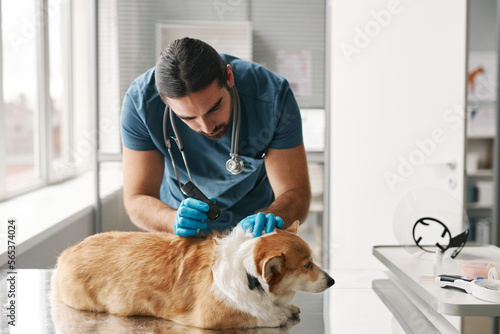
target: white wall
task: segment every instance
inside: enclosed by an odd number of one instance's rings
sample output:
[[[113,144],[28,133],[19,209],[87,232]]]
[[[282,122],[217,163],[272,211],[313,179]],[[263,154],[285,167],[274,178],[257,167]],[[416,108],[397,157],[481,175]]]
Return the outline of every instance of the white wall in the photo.
[[[331,0],[330,78],[330,205],[329,209],[330,235],[330,268],[378,268],[383,266],[372,256],[372,245],[398,244],[394,235],[392,223],[395,208],[401,197],[411,189],[429,186],[449,192],[460,201],[463,194],[463,156],[464,124],[462,114],[465,104],[466,32],[466,2],[450,0],[429,1],[389,0]],[[401,161],[420,155],[424,160],[413,164],[413,171],[391,186],[387,179],[388,172],[400,175]],[[427,168],[425,164],[444,161],[450,158],[456,159],[458,166],[454,171],[446,167]],[[436,130],[441,130],[446,141],[437,143],[434,136]],[[433,152],[427,152],[421,147],[434,140]],[[450,176],[458,182],[455,189],[450,188],[448,183]]]

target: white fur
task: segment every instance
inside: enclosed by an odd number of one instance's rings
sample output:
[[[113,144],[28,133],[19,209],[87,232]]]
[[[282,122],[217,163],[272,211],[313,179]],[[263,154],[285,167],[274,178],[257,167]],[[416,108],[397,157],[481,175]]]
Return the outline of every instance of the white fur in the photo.
[[[214,282],[212,286],[212,292],[215,297],[229,306],[248,313],[263,321],[269,321],[289,316],[281,304],[276,304],[277,300],[269,291],[269,286],[258,273],[252,254],[258,238],[254,238],[250,232],[245,232],[240,226],[236,226],[229,236],[222,238],[217,238],[217,244],[215,247],[215,262],[212,268],[212,272],[214,277]],[[263,292],[258,289],[249,290],[248,284],[247,273],[257,278],[265,291]]]

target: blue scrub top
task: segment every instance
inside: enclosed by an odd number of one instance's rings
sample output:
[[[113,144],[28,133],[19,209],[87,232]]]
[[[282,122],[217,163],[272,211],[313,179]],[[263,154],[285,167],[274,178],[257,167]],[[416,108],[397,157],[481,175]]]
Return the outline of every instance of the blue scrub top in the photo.
[[[187,163],[194,183],[206,196],[215,198],[217,206],[222,210],[222,214],[214,222],[207,220],[208,227],[202,233],[210,233],[214,230],[223,231],[234,226],[242,219],[271,204],[275,198],[267,176],[264,161],[264,156],[268,148],[279,149],[287,149],[299,146],[303,142],[300,112],[296,100],[286,79],[258,64],[242,60],[232,56],[221,54],[224,61],[232,66],[235,83],[241,101],[241,116],[238,152],[244,163],[244,169],[241,174],[233,175],[226,168],[226,161],[230,158],[231,144],[232,124],[224,137],[216,140],[211,140],[189,128],[183,121],[175,117],[177,129],[184,146]],[[160,192],[161,200],[176,210],[185,197],[180,190],[164,140],[162,125],[164,117],[165,105],[159,96],[155,83],[155,69],[151,68],[132,83],[124,98],[121,115],[121,133],[123,145],[129,149],[142,151],[159,150],[165,157],[165,171]],[[181,155],[175,143],[171,140],[173,157],[178,171],[180,180],[183,184],[189,180]],[[174,136],[169,117],[167,117],[167,136]]]

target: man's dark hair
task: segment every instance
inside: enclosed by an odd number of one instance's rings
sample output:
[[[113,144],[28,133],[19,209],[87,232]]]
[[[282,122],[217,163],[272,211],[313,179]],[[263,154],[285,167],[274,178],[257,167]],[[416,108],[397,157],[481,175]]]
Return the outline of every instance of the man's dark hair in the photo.
[[[188,94],[197,92],[207,87],[215,80],[217,80],[219,87],[227,87],[227,77],[226,64],[214,48],[200,40],[186,37],[174,41],[162,52],[156,64],[155,71],[155,78],[157,87],[160,97],[179,98],[187,96]]]

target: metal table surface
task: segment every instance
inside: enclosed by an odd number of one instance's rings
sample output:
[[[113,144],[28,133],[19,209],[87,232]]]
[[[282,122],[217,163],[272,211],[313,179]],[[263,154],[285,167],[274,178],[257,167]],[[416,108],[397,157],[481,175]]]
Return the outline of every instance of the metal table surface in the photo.
[[[50,282],[54,270],[44,270],[26,269],[17,271],[16,302],[16,329],[8,324],[9,319],[5,305],[7,300],[8,284],[4,284],[7,280],[7,271],[3,271],[0,276],[2,308],[2,333],[70,333],[74,334],[81,333],[198,333],[318,333],[324,333],[322,316],[323,298],[322,294],[298,294],[295,301],[302,309],[300,322],[291,322],[284,328],[267,328],[252,330],[227,330],[223,331],[209,330],[203,330],[178,324],[161,318],[139,316],[129,317],[123,317],[102,313],[97,313],[77,310],[51,299],[51,289]]]
[[[386,277],[383,272],[366,270],[346,271],[338,270],[329,272],[336,280],[336,284],[326,292],[321,294],[298,293],[293,302],[301,308],[300,320],[288,323],[284,328],[264,328],[248,330],[204,330],[180,325],[164,319],[152,317],[121,317],[108,314],[80,311],[51,300],[51,288],[50,283],[53,270],[30,269],[21,269],[16,271],[16,298],[15,327],[8,324],[7,296],[9,289],[7,271],[0,271],[0,302],[1,308],[0,333],[44,334],[61,333],[111,333],[116,334],[127,333],[159,333],[180,334],[184,333],[207,334],[221,333],[226,334],[240,333],[251,334],[261,334],[290,333],[294,334],[351,333],[390,333],[399,334],[404,332],[391,312],[379,298],[372,288],[372,280]]]

